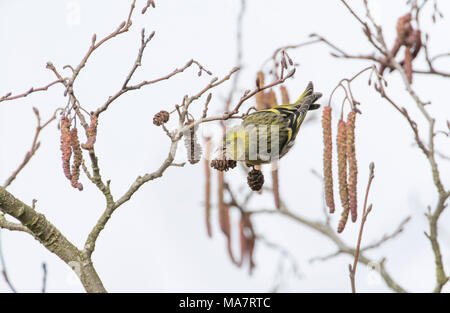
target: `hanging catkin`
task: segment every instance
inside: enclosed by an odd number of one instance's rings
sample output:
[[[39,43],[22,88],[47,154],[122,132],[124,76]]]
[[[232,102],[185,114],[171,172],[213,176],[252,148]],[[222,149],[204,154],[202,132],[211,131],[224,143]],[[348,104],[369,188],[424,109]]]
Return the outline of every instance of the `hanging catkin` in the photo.
[[[197,126],[191,126],[184,134],[184,141],[187,153],[187,157],[189,162],[192,164],[198,163],[200,160],[202,153],[202,149],[199,143],[198,142],[196,131],[197,131]],[[190,125],[194,124],[194,120],[188,120],[185,125],[187,126]]]
[[[330,106],[326,106],[323,110],[322,122],[324,150],[323,151],[323,166],[324,176],[325,192],[326,204],[329,208],[330,213],[334,213],[335,207],[333,189],[332,161],[332,114],[331,116],[332,111]]]
[[[355,147],[355,123],[356,113],[352,110],[348,115],[347,119],[346,128],[347,154],[349,173],[348,182],[349,204],[350,209],[353,223],[357,220],[357,173],[358,173],[356,156]]]
[[[62,153],[62,157],[63,169],[65,175],[67,179],[71,180],[72,176],[70,168],[70,160],[72,153],[71,147],[70,128],[70,123],[68,118],[66,117],[61,118],[61,123],[60,127],[61,131],[61,135],[60,140],[61,144],[60,148]]]
[[[348,218],[349,210],[348,196],[347,177],[347,155],[346,132],[346,123],[341,119],[338,124],[338,130],[336,144],[337,144],[338,164],[338,173],[339,187],[339,191],[341,202],[343,209],[342,216],[338,226],[338,231],[339,233],[343,231],[345,227]]]
[[[70,134],[70,142],[74,156],[73,161],[72,168],[72,172],[71,183],[74,188],[76,188],[81,191],[83,190],[83,186],[82,185],[79,181],[80,173],[80,167],[82,163],[82,153],[79,141],[76,127],[75,127],[71,129]]]
[[[98,117],[95,115],[93,114],[89,117],[91,118],[91,122],[88,131],[88,136],[87,141],[86,143],[81,145],[82,148],[88,150],[93,149],[96,140],[98,121]]]

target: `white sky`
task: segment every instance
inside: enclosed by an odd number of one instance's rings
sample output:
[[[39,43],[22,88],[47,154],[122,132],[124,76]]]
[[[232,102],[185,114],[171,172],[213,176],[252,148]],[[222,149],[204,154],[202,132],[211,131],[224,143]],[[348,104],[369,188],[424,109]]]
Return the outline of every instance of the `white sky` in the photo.
[[[220,232],[215,211],[213,217],[214,239],[207,239],[204,222],[203,197],[203,165],[199,164],[182,168],[169,168],[163,177],[143,186],[128,203],[118,209],[99,238],[93,261],[108,291],[269,291],[273,285],[280,254],[261,245],[256,247],[255,258],[257,266],[253,276],[231,264],[227,255],[224,236]],[[386,255],[388,272],[406,289],[416,291],[430,291],[434,286],[434,263],[429,244],[423,233],[427,228],[424,210],[437,199],[428,164],[420,151],[414,147],[412,133],[401,116],[368,87],[366,77],[354,84],[355,97],[360,101],[362,114],[357,121],[357,151],[359,163],[360,197],[367,181],[368,163],[375,161],[376,175],[370,200],[375,205],[366,225],[363,241],[368,243],[393,230],[404,217],[411,214],[413,218],[400,238],[367,255],[376,259]],[[110,42],[94,54],[81,74],[75,88],[82,105],[89,110],[95,109],[119,88],[135,59],[140,41],[140,30],[156,31],[133,81],[156,78],[170,72],[193,57],[220,78],[236,65],[235,33],[240,1],[209,0],[181,1],[156,1],[157,7],[143,16],[139,13],[146,1],[139,1],[131,32]],[[93,32],[100,38],[115,29],[126,17],[130,1],[0,1],[0,94],[23,92],[54,80],[53,74],[44,67],[51,60],[59,70],[66,64],[77,65],[88,48]],[[187,94],[193,94],[208,83],[209,77],[197,77],[197,70],[191,69],[169,81],[123,96],[101,117],[96,146],[104,179],[112,179],[112,190],[116,197],[124,192],[138,175],[155,170],[167,155],[169,143],[163,132],[151,123],[153,115],[161,109],[169,110]],[[359,26],[339,1],[248,0],[243,29],[243,47],[244,65],[240,81],[242,91],[253,87],[256,73],[267,58],[280,46],[305,41],[310,33],[319,33],[345,50],[356,54],[370,51]],[[103,210],[103,196],[82,176],[84,191],[80,193],[65,180],[60,163],[59,136],[55,123],[43,131],[38,153],[8,190],[27,204],[38,198],[37,208],[73,242],[80,247]],[[349,256],[342,256],[323,263],[308,263],[309,258],[334,252],[335,248],[328,240],[290,220],[270,215],[255,218],[256,231],[289,250],[297,261],[302,278],[289,275],[280,291],[313,292],[349,291],[348,268]],[[320,111],[315,111],[316,119],[303,128],[292,151],[282,161],[280,167],[281,195],[291,210],[312,218],[322,218],[321,184],[311,173],[311,168],[321,172],[322,135],[319,120]],[[41,286],[41,262],[48,263],[48,291],[84,291],[68,267],[28,235],[2,231],[2,244],[11,280],[19,291],[39,291]],[[32,140],[35,124],[32,106],[38,107],[44,119],[66,103],[61,86],[44,93],[35,94],[21,100],[0,103],[0,182],[4,181],[21,161]],[[326,103],[333,88],[341,78],[351,76],[365,66],[362,62],[337,60],[330,57],[328,48],[318,45],[290,52],[290,56],[300,65],[294,78],[285,83],[293,99],[298,95],[310,79],[324,95],[321,104]],[[427,76],[416,76],[413,84],[422,99],[433,101],[429,111],[438,117],[436,128],[443,128],[450,115],[450,108],[445,100],[450,81]],[[374,15],[384,26],[387,39],[392,44],[396,19],[405,13],[404,1],[375,0]],[[433,25],[428,9],[421,22],[431,35],[431,55],[450,51],[448,38],[449,20],[442,20]],[[396,74],[387,75],[391,96],[423,125],[423,121]],[[362,291],[389,291],[376,275],[361,264],[357,274],[357,290]],[[450,217],[447,213],[442,216],[439,230],[444,261],[450,265]],[[217,89],[210,105],[210,113],[221,113],[222,99],[231,87],[229,83]],[[342,237],[351,245],[355,245],[358,225],[349,223]],[[246,184],[246,179],[237,171],[229,175],[235,190]],[[273,200],[267,195],[261,195],[251,208],[268,208]],[[443,182],[449,185],[450,162],[440,159]],[[441,136],[437,142],[443,152],[450,154],[448,140]],[[450,10],[450,2],[441,0],[440,6],[445,15]],[[450,63],[442,59],[440,66],[450,72]],[[6,284],[0,279],[0,291],[8,291]],[[361,0],[348,2],[359,10]],[[195,112],[201,112],[203,101],[199,101]],[[184,151],[180,148],[179,159],[183,159]],[[332,221],[337,225],[338,213]]]

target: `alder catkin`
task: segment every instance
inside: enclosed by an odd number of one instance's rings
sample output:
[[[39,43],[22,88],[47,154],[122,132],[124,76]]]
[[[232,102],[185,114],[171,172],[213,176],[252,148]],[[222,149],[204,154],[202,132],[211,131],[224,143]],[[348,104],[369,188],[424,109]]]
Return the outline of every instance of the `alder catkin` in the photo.
[[[82,148],[88,150],[93,149],[93,147],[96,141],[97,131],[98,122],[98,118],[96,115],[92,114],[90,118],[91,120],[91,122],[88,131],[88,136],[87,141],[86,143],[81,145]]]
[[[278,105],[278,104],[275,93],[271,88],[265,95],[265,109],[269,109]]]
[[[226,237],[230,237],[230,226],[229,205],[226,204],[224,200],[224,173],[219,171],[218,176],[218,208],[219,224],[222,231],[226,236]]]
[[[323,151],[323,168],[324,174],[325,194],[326,204],[329,208],[330,213],[334,213],[335,207],[333,189],[332,161],[332,110],[330,106],[325,106],[323,110],[322,122],[324,150]]]
[[[60,131],[61,129],[61,135],[60,140],[61,144],[60,149],[62,153],[63,170],[65,175],[67,179],[71,180],[72,179],[72,175],[70,169],[70,160],[72,152],[71,148],[70,129],[70,122],[68,118],[64,116],[61,120]]]
[[[210,146],[212,145],[210,137],[206,137],[205,140],[206,149],[205,156],[204,164],[205,168],[205,217],[206,223],[207,233],[209,237],[212,237],[211,218],[211,171],[209,165],[209,161],[211,154],[212,147]]]
[[[243,213],[240,220],[239,224],[239,228],[241,251],[241,258],[239,262],[239,266],[243,264],[246,259],[249,263],[249,274],[252,274],[252,271],[255,265],[253,259],[253,255],[256,238],[255,239],[255,234],[253,228],[252,223],[248,214]]]
[[[338,225],[338,233],[340,233],[344,230],[346,223],[348,219],[349,211],[348,209],[344,209],[344,211],[342,213],[341,218]]]
[[[74,156],[74,160],[72,166],[72,172],[71,183],[74,188],[76,188],[81,191],[83,188],[82,184],[78,181],[80,176],[80,167],[82,163],[82,153],[80,145],[78,138],[77,129],[75,126],[70,132],[70,142]]]
[[[198,141],[196,133],[197,129],[197,126],[193,126],[188,129],[184,134],[184,141],[187,153],[187,157],[189,162],[192,164],[199,162],[202,154],[202,149]],[[194,124],[194,120],[187,120],[189,121],[185,124],[186,126]]]
[[[289,95],[285,86],[280,86],[280,90],[282,99],[282,104],[289,104],[290,102]]]
[[[407,46],[405,50],[405,54],[404,65],[405,73],[407,77],[410,84],[412,83],[412,76],[413,72],[412,67],[412,54],[410,48]]]
[[[353,110],[348,114],[347,119],[346,127],[347,155],[349,172],[348,179],[348,184],[349,204],[352,220],[354,223],[357,219],[357,173],[358,175],[357,163],[355,147],[355,122],[356,114]]]
[[[343,209],[341,221],[339,222],[338,231],[339,233],[343,231],[348,218],[349,208],[348,198],[347,175],[347,159],[346,130],[346,123],[341,119],[338,124],[338,128],[336,144],[337,144],[338,164],[338,173],[339,187],[339,191],[341,202]]]
[[[219,224],[222,231],[227,238],[227,248],[230,258],[233,263],[239,265],[234,256],[231,245],[231,233],[230,214],[229,210],[231,205],[225,203],[224,199],[225,183],[224,176],[224,172],[218,172],[218,210]]]

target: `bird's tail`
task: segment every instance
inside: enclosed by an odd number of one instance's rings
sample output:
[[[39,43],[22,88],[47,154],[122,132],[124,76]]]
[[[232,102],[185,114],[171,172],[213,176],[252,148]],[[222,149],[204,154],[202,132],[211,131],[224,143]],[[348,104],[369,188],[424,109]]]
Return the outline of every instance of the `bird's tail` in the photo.
[[[300,107],[304,105],[308,105],[308,110],[313,110],[317,109],[321,106],[320,105],[315,103],[322,95],[322,93],[318,92],[315,93],[313,83],[310,81],[307,86],[305,90],[302,94],[293,105]]]

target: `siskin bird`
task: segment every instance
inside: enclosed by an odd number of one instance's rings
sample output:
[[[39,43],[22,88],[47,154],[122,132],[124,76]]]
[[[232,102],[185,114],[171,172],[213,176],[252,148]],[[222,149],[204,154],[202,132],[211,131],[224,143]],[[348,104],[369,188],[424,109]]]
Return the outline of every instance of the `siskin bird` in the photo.
[[[320,93],[314,93],[312,82],[309,82],[305,90],[298,100],[291,104],[284,104],[250,114],[243,120],[241,124],[231,128],[224,134],[223,141],[223,151],[227,160],[243,161],[251,165],[256,165],[268,163],[279,159],[285,155],[293,146],[301,125],[306,116],[308,110],[318,109],[321,105],[314,103],[323,95]]]

